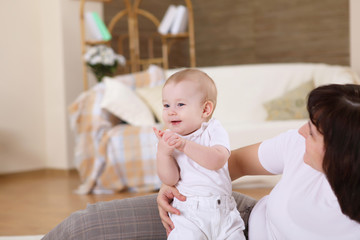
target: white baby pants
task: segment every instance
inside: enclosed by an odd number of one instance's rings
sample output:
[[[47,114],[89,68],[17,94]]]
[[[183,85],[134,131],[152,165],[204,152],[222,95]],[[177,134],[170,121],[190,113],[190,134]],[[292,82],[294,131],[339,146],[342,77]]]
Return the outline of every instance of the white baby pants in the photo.
[[[175,228],[169,234],[168,239],[175,240],[179,239],[196,240],[207,239],[222,240],[226,239],[231,240],[246,240],[243,231],[245,228],[244,223],[236,207],[236,203],[233,197],[229,196],[195,197],[188,197],[185,202],[180,201],[175,198],[172,205],[180,211],[180,215],[170,214],[170,217],[174,224]]]

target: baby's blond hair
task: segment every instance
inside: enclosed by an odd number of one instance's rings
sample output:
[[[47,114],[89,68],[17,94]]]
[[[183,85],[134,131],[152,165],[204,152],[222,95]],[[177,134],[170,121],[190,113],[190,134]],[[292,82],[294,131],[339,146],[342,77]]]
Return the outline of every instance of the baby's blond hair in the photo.
[[[192,68],[188,68],[190,69],[185,69],[177,72],[170,76],[167,80],[164,86],[165,86],[170,83],[175,83],[175,84],[186,80],[198,83],[199,87],[199,88],[204,94],[204,101],[209,101],[213,103],[213,109],[212,114],[214,111],[216,106],[217,100],[217,89],[215,83],[211,77],[210,77],[204,72],[200,70]],[[211,117],[212,113],[210,116]]]

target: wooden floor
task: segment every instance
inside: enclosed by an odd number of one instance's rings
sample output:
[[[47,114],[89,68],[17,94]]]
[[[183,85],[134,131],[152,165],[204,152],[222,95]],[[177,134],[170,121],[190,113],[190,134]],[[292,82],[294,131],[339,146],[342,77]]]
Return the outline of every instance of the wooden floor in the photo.
[[[15,235],[38,235],[47,233],[54,227],[73,212],[77,210],[84,209],[88,203],[139,196],[145,194],[124,193],[120,193],[109,195],[77,195],[72,192],[81,183],[76,172],[77,171],[40,170],[34,172],[0,175],[0,236]],[[236,190],[258,199],[270,192],[271,188],[263,188],[259,189],[238,189]]]

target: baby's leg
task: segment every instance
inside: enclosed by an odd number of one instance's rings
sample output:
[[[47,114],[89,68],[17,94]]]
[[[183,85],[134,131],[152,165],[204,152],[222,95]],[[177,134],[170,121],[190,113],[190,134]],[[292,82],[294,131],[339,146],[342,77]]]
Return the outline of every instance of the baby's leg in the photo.
[[[188,219],[182,215],[178,216],[179,215],[171,215],[171,219],[173,222],[175,227],[170,233],[168,237],[168,240],[182,240],[187,239],[206,240],[208,239],[204,232],[193,222]]]

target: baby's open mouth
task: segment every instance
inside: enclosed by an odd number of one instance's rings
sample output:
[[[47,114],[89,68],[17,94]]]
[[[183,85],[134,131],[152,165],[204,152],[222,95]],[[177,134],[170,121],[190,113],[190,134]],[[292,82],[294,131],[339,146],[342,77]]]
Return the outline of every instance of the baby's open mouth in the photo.
[[[175,125],[180,123],[182,121],[178,120],[173,120],[175,121],[171,121],[171,124]]]

